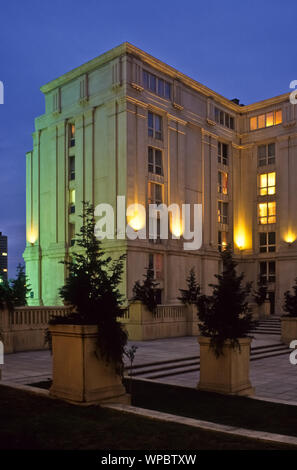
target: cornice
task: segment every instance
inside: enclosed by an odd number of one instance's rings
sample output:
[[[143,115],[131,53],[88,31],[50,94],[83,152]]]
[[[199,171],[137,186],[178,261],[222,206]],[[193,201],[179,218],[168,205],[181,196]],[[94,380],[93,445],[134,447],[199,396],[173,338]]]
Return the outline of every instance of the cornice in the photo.
[[[240,106],[235,103],[175,69],[133,45],[126,42],[108,51],[80,66],[64,74],[41,87],[42,93],[47,93],[54,89],[59,87],[72,80],[101,66],[106,63],[124,54],[129,54],[134,56],[175,80],[179,80],[180,82],[206,97],[215,100],[216,102],[240,115],[256,111],[266,107],[276,105],[285,101],[289,101],[290,92],[254,103],[244,106]]]

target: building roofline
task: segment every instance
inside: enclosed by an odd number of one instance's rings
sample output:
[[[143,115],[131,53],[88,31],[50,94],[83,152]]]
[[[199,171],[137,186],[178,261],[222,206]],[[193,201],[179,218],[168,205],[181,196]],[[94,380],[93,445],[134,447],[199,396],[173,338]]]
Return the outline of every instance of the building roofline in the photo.
[[[207,97],[215,100],[222,105],[227,107],[237,113],[245,114],[251,112],[259,110],[263,108],[283,102],[289,99],[290,92],[285,93],[277,96],[246,105],[242,106],[235,103],[204,85],[163,62],[128,42],[125,42],[76,68],[45,84],[40,89],[43,93],[47,93],[56,88],[80,76],[97,68],[107,62],[123,54],[128,53],[138,56],[142,60],[155,68],[172,77],[179,80],[186,85]]]

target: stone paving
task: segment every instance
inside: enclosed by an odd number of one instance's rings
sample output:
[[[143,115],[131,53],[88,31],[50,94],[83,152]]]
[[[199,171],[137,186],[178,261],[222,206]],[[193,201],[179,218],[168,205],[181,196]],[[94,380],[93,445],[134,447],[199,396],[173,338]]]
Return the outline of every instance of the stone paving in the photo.
[[[251,361],[251,371],[250,375],[252,384],[255,388],[256,396],[271,399],[285,400],[297,402],[297,366],[291,365],[289,361],[289,349],[288,355],[284,355]],[[2,381],[8,381],[18,383],[27,384],[51,378],[51,357],[49,351],[36,351],[7,354],[4,359],[5,363],[2,367]],[[138,346],[135,361],[135,365],[169,360],[199,355],[199,346],[195,337],[184,337],[142,342],[131,342]],[[162,378],[155,380],[165,383],[192,387],[196,387],[199,377],[199,372],[195,371]],[[252,347],[276,344],[280,344],[279,336],[269,335],[255,335]]]

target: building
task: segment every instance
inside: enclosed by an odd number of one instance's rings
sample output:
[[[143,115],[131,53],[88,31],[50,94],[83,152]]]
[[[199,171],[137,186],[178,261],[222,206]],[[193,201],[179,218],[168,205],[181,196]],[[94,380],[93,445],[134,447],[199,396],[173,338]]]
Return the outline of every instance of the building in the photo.
[[[8,279],[8,247],[7,236],[2,235],[2,232],[0,232],[0,282],[9,280]]]
[[[203,207],[203,245],[199,251],[184,251],[180,240],[164,240],[160,243],[146,240],[108,240],[103,242],[113,257],[125,252],[127,256],[123,289],[130,299],[135,280],[140,279],[148,265],[152,266],[160,283],[161,303],[175,303],[179,288],[184,286],[189,269],[194,265],[201,285],[206,293],[219,268],[220,251],[226,243],[232,243],[235,255],[247,279],[256,283],[260,277],[268,282],[272,310],[281,311],[284,291],[291,287],[297,274],[297,194],[294,189],[297,181],[297,108],[289,101],[289,93],[245,106],[239,104],[238,100],[229,100],[130,44],[125,43],[41,87],[45,99],[45,113],[36,119],[36,129],[33,135],[33,150],[27,154],[27,246],[24,254],[27,274],[33,290],[31,304],[55,305],[60,303],[57,290],[65,281],[65,267],[61,262],[73,251],[74,237],[80,226],[81,200],[89,201],[95,205],[101,202],[110,203],[115,207],[117,194],[126,196],[127,204],[137,202],[146,205],[150,202],[200,203]]]

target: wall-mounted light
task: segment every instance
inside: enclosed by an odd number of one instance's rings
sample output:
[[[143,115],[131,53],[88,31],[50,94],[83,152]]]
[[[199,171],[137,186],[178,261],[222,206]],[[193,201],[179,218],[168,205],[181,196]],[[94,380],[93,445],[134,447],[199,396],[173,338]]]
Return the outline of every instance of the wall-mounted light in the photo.
[[[128,205],[126,216],[127,214],[127,220],[130,227],[136,232],[140,231],[141,229],[145,227],[146,219],[145,211],[144,207],[140,204],[135,203],[129,206]]]
[[[288,231],[284,238],[285,242],[290,246],[291,246],[293,242],[294,243],[296,239],[296,236],[292,231]]]
[[[244,251],[246,245],[245,240],[245,238],[243,234],[241,233],[236,236],[235,241],[236,245],[240,251]]]
[[[28,242],[32,245],[34,245],[37,239],[37,235],[36,234],[32,229],[28,234],[27,238]]]
[[[183,228],[183,224],[179,217],[173,217],[171,223],[171,231],[174,236],[174,237],[179,238],[182,236],[184,230]]]

